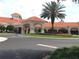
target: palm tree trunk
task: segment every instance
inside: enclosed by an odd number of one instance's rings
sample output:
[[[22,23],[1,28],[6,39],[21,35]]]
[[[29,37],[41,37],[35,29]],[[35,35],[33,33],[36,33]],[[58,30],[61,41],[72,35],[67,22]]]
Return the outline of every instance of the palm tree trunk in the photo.
[[[54,27],[54,23],[55,17],[53,15],[51,18],[51,19],[52,28],[51,28],[53,32]]]

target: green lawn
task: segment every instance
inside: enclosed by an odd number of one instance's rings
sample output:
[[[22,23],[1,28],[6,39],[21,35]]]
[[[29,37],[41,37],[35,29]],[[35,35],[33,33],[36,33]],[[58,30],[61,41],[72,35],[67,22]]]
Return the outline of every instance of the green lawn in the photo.
[[[26,34],[26,36],[28,36],[36,38],[79,38],[79,35],[75,35],[63,34],[41,34],[29,33],[31,34]],[[0,36],[6,37],[4,36],[11,36],[15,34],[13,33],[0,33]]]
[[[37,34],[31,33],[33,34],[28,34],[26,35],[34,37],[39,38],[37,37],[44,38],[79,38],[79,35],[75,35],[63,34]]]

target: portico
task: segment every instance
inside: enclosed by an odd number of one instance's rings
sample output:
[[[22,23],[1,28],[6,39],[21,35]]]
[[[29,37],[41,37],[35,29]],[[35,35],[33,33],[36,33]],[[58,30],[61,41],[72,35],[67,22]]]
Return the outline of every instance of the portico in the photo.
[[[23,28],[22,26],[23,30],[22,29],[23,32],[21,33],[25,33],[25,34],[30,32],[31,33],[36,33],[34,32],[40,33],[38,32],[44,33],[43,24],[47,21],[45,21],[42,19],[35,16],[33,17],[31,17],[27,19],[23,20],[22,24]]]

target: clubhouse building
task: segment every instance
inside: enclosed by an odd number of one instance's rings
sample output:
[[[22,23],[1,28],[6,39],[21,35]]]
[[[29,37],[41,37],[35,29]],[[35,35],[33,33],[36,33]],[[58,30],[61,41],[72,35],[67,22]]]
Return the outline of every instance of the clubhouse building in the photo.
[[[0,25],[4,25],[6,28],[8,25],[12,25],[16,27],[17,29],[17,31],[20,31],[18,32],[24,34],[29,33],[48,33],[50,28],[52,27],[50,22],[47,22],[47,21],[35,16],[30,17],[26,19],[22,19],[21,15],[17,13],[15,13],[11,14],[12,17],[11,18],[5,17],[0,17]],[[59,21],[61,22],[55,22],[54,25],[54,29],[55,29],[57,33],[61,33],[64,32],[62,33],[75,34],[79,34],[79,22],[65,22]],[[62,30],[64,31],[61,31]]]

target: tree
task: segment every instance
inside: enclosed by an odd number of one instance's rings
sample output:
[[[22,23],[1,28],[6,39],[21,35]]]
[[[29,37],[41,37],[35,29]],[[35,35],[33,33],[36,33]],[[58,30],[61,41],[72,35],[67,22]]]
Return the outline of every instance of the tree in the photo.
[[[51,2],[53,1],[46,3],[47,4],[42,6],[44,6],[43,11],[40,16],[42,17],[40,18],[44,18],[51,19],[52,29],[53,31],[53,27],[55,27],[53,25],[56,17],[58,20],[58,18],[62,20],[64,17],[65,19],[65,14],[63,12],[66,10],[61,10],[66,7],[63,5],[60,4],[62,3]]]

